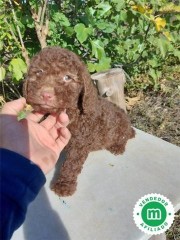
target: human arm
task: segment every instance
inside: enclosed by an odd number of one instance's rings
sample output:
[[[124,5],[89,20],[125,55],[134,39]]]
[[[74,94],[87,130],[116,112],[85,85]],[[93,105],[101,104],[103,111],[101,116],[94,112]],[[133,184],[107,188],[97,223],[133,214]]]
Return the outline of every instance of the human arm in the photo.
[[[69,121],[67,116],[64,112],[58,116],[52,115],[40,123],[38,123],[44,114],[38,113],[30,113],[27,118],[17,122],[17,115],[20,110],[22,110],[25,105],[25,99],[22,98],[15,101],[7,103],[2,110],[0,117],[0,147],[2,148],[0,154],[0,187],[1,193],[0,218],[1,235],[1,239],[5,240],[10,238],[15,229],[17,229],[22,223],[24,221],[28,205],[36,196],[45,182],[45,178],[44,174],[49,172],[55,165],[60,153],[70,139],[70,133],[66,127]]]
[[[6,149],[0,149],[0,185],[1,189],[0,198],[0,229],[1,233],[0,235],[0,239],[5,240],[9,240],[14,232],[24,221],[26,214],[28,206],[35,198],[46,181],[45,176],[39,167],[32,162],[21,155]]]

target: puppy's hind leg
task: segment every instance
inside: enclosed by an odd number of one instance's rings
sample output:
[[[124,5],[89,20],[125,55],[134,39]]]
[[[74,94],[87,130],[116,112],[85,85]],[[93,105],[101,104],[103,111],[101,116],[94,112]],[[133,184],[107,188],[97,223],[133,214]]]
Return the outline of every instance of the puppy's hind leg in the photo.
[[[131,127],[128,132],[125,132],[127,133],[123,136],[116,138],[116,142],[115,140],[114,143],[107,147],[105,148],[108,150],[113,154],[116,155],[123,154],[125,150],[125,146],[126,146],[128,140],[135,137],[135,130]]]
[[[125,142],[120,144],[120,142],[119,144],[118,142],[114,144],[106,148],[106,149],[112,153],[112,154],[116,155],[123,154],[125,150],[125,147],[126,143]]]

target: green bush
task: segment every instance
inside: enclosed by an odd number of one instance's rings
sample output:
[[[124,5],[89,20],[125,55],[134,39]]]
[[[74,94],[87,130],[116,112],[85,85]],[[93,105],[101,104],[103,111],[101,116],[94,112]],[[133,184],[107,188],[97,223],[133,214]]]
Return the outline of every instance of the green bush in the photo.
[[[176,5],[170,1],[164,0],[160,1],[154,0],[149,5],[149,1],[101,0],[89,0],[40,1],[0,0],[0,49],[1,53],[0,58],[0,82],[9,77],[15,82],[21,81],[26,70],[25,64],[29,64],[29,58],[46,45],[55,45],[70,49],[78,54],[87,64],[89,71],[92,72],[105,70],[115,66],[122,66],[129,75],[134,78],[141,73],[149,75],[149,81],[137,84],[138,88],[144,89],[150,86],[157,90],[163,66],[167,64],[179,64],[180,54],[179,48],[180,6]]]

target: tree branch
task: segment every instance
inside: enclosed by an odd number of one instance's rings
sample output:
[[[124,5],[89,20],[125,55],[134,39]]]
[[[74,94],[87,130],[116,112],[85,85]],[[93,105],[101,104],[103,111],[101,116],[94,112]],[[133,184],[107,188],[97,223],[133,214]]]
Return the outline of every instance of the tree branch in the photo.
[[[46,13],[46,17],[45,18],[45,14],[47,7],[48,0],[45,0],[43,4],[43,6],[39,7],[38,12],[37,14],[34,10],[35,9],[31,9],[32,17],[34,21],[36,31],[38,39],[40,43],[42,49],[46,47],[47,45],[46,40],[48,32],[49,21]]]
[[[47,5],[48,0],[45,0],[44,5],[42,11],[40,24],[41,28],[43,26],[45,13]]]
[[[42,7],[40,6],[38,10],[38,16],[37,21],[40,22],[40,20],[42,12]]]

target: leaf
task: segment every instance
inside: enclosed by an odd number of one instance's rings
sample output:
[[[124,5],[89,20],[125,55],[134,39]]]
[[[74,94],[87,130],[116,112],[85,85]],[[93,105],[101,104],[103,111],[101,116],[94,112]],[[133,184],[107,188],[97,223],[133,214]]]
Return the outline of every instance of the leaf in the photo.
[[[112,7],[111,6],[108,2],[102,2],[96,6],[98,7],[97,8],[102,10],[99,10],[99,16],[101,17],[105,15]]]
[[[100,59],[104,57],[105,56],[104,45],[100,40],[93,40],[92,42],[91,40],[92,50],[92,55],[93,55],[98,59]]]
[[[169,45],[170,46],[168,41],[162,38],[158,39],[157,43],[159,44],[157,44],[160,50],[162,56],[164,59],[169,49]]]
[[[176,49],[174,51],[174,56],[178,57],[179,61],[180,59],[180,51]]]
[[[88,13],[92,16],[94,16],[95,10],[94,8],[90,7],[85,10],[88,11]]]
[[[135,4],[133,3],[131,7],[132,9],[142,14],[143,14],[147,15],[152,14],[153,11],[150,6],[147,5],[149,4],[145,4],[144,6],[140,4]]]
[[[91,73],[92,72],[98,71],[96,72],[103,71],[109,69],[110,69],[111,65],[111,58],[106,58],[106,57],[102,59],[98,62],[100,63],[95,63],[89,62],[87,63],[88,67],[88,69]]]
[[[56,33],[57,31],[56,23],[52,21],[49,21],[49,30],[48,35],[50,36]]]
[[[18,58],[13,58],[15,59],[12,59],[10,63],[8,68],[11,73],[12,71],[12,75],[14,79],[18,81],[23,78],[23,74],[26,73],[27,69],[27,67],[25,63],[22,59]]]
[[[154,57],[154,58],[148,61],[148,63],[153,67],[151,68],[156,68],[161,64],[158,63],[158,59]]]
[[[155,82],[157,79],[157,75],[155,70],[154,69],[150,69],[149,72],[149,74],[153,79]]]
[[[67,17],[62,13],[56,12],[53,16],[53,20],[57,23],[58,23],[62,26],[66,26],[66,27],[70,26],[70,23]]]
[[[144,8],[142,5],[138,4],[137,5],[133,5],[132,8],[134,10],[139,12],[143,14],[144,13],[146,12],[145,6]]]
[[[99,29],[103,30],[103,32],[107,33],[111,33],[115,30],[116,26],[115,24],[111,23],[107,23],[103,21],[104,22],[100,22],[96,24]]]
[[[111,58],[104,58],[100,60],[99,64],[96,65],[96,71],[99,71],[97,72],[107,70],[111,67],[110,62],[111,64]]]
[[[18,118],[17,116],[18,121],[19,121],[27,117],[27,113],[24,111],[22,111],[18,113]]]
[[[64,29],[66,33],[68,36],[72,36],[74,33],[74,28],[72,27],[65,27]]]
[[[96,68],[96,64],[95,64],[91,62],[87,62],[87,64],[89,72],[95,72]]]
[[[123,9],[125,5],[125,0],[120,0],[122,1],[118,0],[111,0],[113,1],[111,2],[116,4],[116,10],[119,11]]]
[[[164,28],[166,24],[166,20],[164,18],[158,17],[154,19],[155,26],[157,31],[159,32],[160,31]]]
[[[0,69],[0,83],[5,77],[6,71],[4,67],[1,66]]]
[[[94,24],[96,21],[96,19],[94,15],[96,11],[94,8],[90,7],[86,7],[84,13],[85,11],[85,14],[81,16],[80,17],[81,22],[86,23],[87,25],[89,24],[93,26],[94,26]]]
[[[74,29],[76,33],[77,39],[82,43],[87,40],[88,36],[92,33],[92,28],[86,28],[84,24],[80,23],[76,25],[75,25]]]
[[[123,10],[121,10],[121,15],[120,13],[119,19],[122,21],[126,21],[127,19],[127,12]]]

